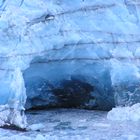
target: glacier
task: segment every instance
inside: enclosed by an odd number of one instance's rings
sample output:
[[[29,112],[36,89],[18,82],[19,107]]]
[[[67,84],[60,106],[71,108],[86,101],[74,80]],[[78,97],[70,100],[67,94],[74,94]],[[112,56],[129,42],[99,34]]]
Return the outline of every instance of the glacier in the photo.
[[[8,0],[0,0],[0,84],[0,125],[8,125],[12,124],[20,127],[25,128],[27,124],[24,112],[25,109],[47,107],[45,108],[56,107],[71,107],[101,110],[109,110],[116,106],[129,106],[140,102],[140,86],[140,15],[140,2],[137,0],[80,0],[73,0],[69,1],[63,0],[16,0],[12,1]]]

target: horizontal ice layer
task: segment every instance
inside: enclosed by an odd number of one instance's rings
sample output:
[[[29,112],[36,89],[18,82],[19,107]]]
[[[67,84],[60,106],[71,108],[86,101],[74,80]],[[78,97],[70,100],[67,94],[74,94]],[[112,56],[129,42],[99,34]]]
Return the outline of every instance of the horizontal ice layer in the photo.
[[[22,89],[26,88],[27,98],[26,107],[28,108],[40,106],[55,107],[82,107],[92,109],[97,109],[108,110],[116,105],[130,105],[140,101],[139,94],[139,88],[140,74],[139,70],[140,50],[139,46],[140,44],[140,4],[138,1],[126,0],[106,0],[108,1],[98,0],[94,1],[88,0],[75,0],[71,1],[59,0],[35,0],[31,1],[27,0],[21,1],[17,0],[13,1],[7,0],[5,1],[1,0],[0,3],[0,59],[0,104],[3,105],[8,104],[11,108],[15,108],[11,103],[12,98],[19,100],[18,110],[23,110],[25,98],[24,94],[18,92],[18,90],[13,91],[11,85],[18,69],[20,74],[19,79],[22,79]],[[18,80],[16,80],[15,85],[18,84]]]

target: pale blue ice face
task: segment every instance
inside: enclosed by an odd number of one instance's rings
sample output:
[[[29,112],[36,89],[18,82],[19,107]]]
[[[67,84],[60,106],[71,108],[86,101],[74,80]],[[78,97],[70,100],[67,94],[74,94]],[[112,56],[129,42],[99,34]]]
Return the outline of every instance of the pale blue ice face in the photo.
[[[13,1],[8,0],[4,1],[0,0],[0,57],[0,104],[11,104],[16,99],[21,102],[21,109],[24,105],[25,101],[25,95],[19,90],[12,89],[11,83],[16,83],[13,77],[18,73],[15,73],[16,69],[19,68],[21,73],[19,78],[22,84],[16,88],[26,89],[27,99],[26,108],[41,106],[61,106],[72,98],[75,105],[76,100],[81,102],[75,106],[89,108],[108,110],[117,104],[118,105],[130,105],[139,102],[139,88],[140,74],[139,70],[140,44],[140,10],[138,1],[106,0],[108,1],[98,0],[73,0],[69,1],[63,0],[35,0],[31,1],[27,0],[21,1],[17,0]],[[65,97],[67,101],[63,101]],[[74,86],[72,82],[76,83]]]

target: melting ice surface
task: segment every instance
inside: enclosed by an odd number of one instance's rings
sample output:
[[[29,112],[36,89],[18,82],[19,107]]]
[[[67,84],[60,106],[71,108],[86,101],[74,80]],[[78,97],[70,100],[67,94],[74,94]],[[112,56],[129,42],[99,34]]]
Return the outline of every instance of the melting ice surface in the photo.
[[[6,124],[7,125],[13,124],[19,127],[24,128],[26,127],[26,116],[24,114],[24,108],[26,100],[26,89],[25,89],[23,77],[20,69],[18,68],[16,68],[11,78],[12,78],[10,86],[11,91],[10,89],[11,94],[7,104],[5,105],[1,105],[0,112],[0,125],[2,126]]]
[[[26,127],[26,118],[24,114],[24,108],[51,107],[76,107],[90,109],[109,110],[116,106],[129,106],[140,102],[140,48],[140,2],[137,0],[109,0],[105,1],[101,0],[73,0],[69,1],[63,0],[32,0],[20,0],[0,0],[0,85],[0,121],[1,125],[8,125],[12,124],[23,128]],[[113,109],[108,115],[108,118],[112,119],[114,114],[119,116],[114,118],[127,118],[127,111],[132,115],[133,110],[137,109],[139,105],[135,105],[131,107]],[[121,109],[126,111],[125,116],[121,113]],[[131,119],[130,116],[126,121]]]
[[[23,132],[0,129],[0,139],[3,140],[56,140],[70,140],[68,139],[75,140],[107,140],[139,140],[140,134],[139,132],[140,124],[137,120],[137,122],[126,121],[128,120],[122,122],[118,121],[111,121],[107,119],[107,112],[103,111],[92,111],[76,109],[54,109],[54,110],[32,111],[28,112],[27,115],[27,119],[30,126],[30,131],[26,132]]]

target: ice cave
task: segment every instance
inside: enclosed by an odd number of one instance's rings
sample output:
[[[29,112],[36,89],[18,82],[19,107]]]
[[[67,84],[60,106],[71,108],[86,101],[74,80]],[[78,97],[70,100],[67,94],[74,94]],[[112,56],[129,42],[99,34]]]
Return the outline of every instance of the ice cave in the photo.
[[[15,140],[19,139],[28,140],[66,140],[70,139],[89,140],[140,140],[140,136],[137,131],[140,127],[140,0],[0,0],[0,128],[0,139],[9,140]],[[14,128],[28,131],[25,134],[20,132],[16,136],[16,130],[10,130],[9,128]],[[9,127],[8,130],[2,129]],[[55,126],[52,126],[56,123],[59,123]],[[45,123],[41,123],[43,120]]]

